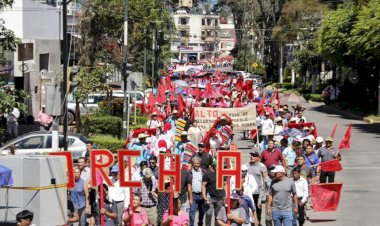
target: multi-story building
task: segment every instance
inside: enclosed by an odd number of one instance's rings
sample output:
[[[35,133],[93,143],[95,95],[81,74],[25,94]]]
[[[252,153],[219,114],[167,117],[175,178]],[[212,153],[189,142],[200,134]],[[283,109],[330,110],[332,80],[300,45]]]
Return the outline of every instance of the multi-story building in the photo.
[[[13,86],[17,89],[22,89],[29,93],[31,97],[29,104],[29,114],[36,116],[40,109],[41,105],[45,104],[43,95],[44,89],[42,84],[49,78],[53,77],[53,75],[59,74],[61,69],[61,57],[60,44],[62,37],[61,12],[58,8],[45,4],[30,0],[15,0],[13,6],[5,9],[0,13],[5,22],[5,28],[13,31],[16,37],[20,39],[20,43],[17,48],[16,52],[11,53],[7,53],[6,65],[9,70],[7,81],[9,85]]]
[[[201,59],[209,58],[216,55],[217,53],[220,40],[219,33],[220,28],[219,25],[219,16],[211,14],[210,15],[202,14],[189,14],[184,10],[180,10],[172,15],[177,29],[177,33],[173,40],[171,44],[171,51],[178,54],[178,59],[183,62],[195,62]]]
[[[220,44],[219,48],[220,52],[218,52],[222,55],[228,55],[235,45],[236,44],[235,29],[233,18],[232,16],[228,17],[220,17]]]

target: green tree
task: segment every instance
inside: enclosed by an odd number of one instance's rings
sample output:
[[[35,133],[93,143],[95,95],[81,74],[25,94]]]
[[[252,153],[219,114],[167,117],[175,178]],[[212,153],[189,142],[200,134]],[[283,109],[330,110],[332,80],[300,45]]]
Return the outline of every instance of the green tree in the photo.
[[[353,54],[364,63],[370,67],[379,68],[380,66],[378,63],[380,58],[380,0],[372,0],[365,6],[363,6],[357,15],[357,22],[353,25],[349,35],[350,37],[347,42],[349,48],[348,53]]]
[[[4,25],[5,23],[1,17],[0,19],[0,64],[4,64],[4,53],[8,51],[12,52],[16,50],[16,46],[18,41],[12,30],[7,29]],[[11,7],[14,1],[15,0],[4,0],[0,1],[0,14],[3,9],[7,7]]]
[[[324,18],[321,26],[319,30],[316,45],[317,45],[317,49],[324,57],[330,61],[335,64],[348,65],[350,60],[352,57],[349,53],[349,47],[348,42],[351,37],[350,32],[356,20],[358,10],[356,6],[351,3],[340,5],[337,10],[329,12]]]

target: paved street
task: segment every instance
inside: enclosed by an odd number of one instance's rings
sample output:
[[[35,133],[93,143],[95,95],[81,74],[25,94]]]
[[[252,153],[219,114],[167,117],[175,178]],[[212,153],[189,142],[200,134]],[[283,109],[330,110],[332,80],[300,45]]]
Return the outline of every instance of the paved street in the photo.
[[[343,189],[339,206],[337,212],[323,212],[315,213],[310,211],[307,213],[310,219],[305,225],[339,226],[348,225],[357,225],[368,226],[377,225],[380,220],[380,180],[377,178],[380,173],[380,149],[379,145],[380,137],[380,124],[368,124],[361,121],[338,115],[340,113],[326,108],[323,104],[315,103],[311,104],[304,104],[307,108],[305,115],[308,121],[315,121],[318,130],[318,134],[324,137],[329,136],[335,124],[339,123],[335,138],[334,146],[338,146],[340,141],[344,134],[349,123],[352,123],[351,145],[351,149],[342,151],[342,159],[343,171],[337,173],[336,182],[343,182]],[[250,149],[244,148],[253,143],[246,141],[238,140],[237,143],[243,153],[243,162],[248,162]]]

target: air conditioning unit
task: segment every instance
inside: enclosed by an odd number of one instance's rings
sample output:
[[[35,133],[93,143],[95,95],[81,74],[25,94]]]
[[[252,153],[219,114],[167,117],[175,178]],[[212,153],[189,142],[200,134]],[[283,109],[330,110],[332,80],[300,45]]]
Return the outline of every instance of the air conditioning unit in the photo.
[[[191,0],[180,0],[179,2],[179,6],[182,7],[186,7],[191,8],[193,5],[193,1]]]

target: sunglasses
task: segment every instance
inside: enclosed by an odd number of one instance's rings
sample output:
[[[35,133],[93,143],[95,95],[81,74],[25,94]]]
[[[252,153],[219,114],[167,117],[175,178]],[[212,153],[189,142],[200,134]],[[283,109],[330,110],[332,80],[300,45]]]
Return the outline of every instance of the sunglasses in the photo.
[[[153,161],[151,162],[149,163],[151,164],[155,164],[157,163]]]

